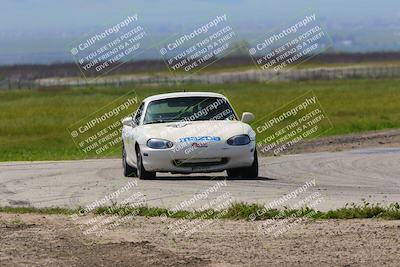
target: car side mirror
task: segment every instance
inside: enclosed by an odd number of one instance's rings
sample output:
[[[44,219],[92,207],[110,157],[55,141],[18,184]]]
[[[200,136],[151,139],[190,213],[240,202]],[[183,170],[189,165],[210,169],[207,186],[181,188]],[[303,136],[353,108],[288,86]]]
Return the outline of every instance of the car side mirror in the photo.
[[[136,125],[134,122],[133,118],[131,117],[126,117],[122,120],[122,124],[126,126],[135,127]]]
[[[247,112],[243,112],[242,116],[241,121],[245,123],[249,122],[255,119],[255,117],[253,113]]]

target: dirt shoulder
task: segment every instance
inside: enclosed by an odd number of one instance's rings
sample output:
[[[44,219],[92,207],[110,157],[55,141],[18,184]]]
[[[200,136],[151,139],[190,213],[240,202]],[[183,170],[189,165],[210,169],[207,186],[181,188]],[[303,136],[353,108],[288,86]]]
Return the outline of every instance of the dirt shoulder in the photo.
[[[281,154],[295,154],[317,152],[332,152],[364,148],[385,147],[400,147],[400,129],[394,129],[392,130],[387,130],[353,134],[343,135],[313,139],[313,140],[300,141],[290,148],[280,153]],[[262,155],[268,156],[272,156],[272,151],[270,152]]]
[[[209,221],[205,227],[190,235],[172,233],[171,227],[177,220],[169,219],[138,217],[132,218],[100,237],[93,235],[84,236],[77,223],[68,216],[54,215],[14,214],[0,213],[0,261],[2,266],[101,266],[115,265],[120,266],[177,266],[181,265],[198,266],[272,266],[284,265],[291,266],[305,265],[320,266],[350,266],[381,265],[396,266],[400,260],[400,221],[390,221],[370,219],[360,220],[341,220],[303,221],[278,237],[274,237],[271,233],[265,235],[260,232],[261,222],[233,221]]]

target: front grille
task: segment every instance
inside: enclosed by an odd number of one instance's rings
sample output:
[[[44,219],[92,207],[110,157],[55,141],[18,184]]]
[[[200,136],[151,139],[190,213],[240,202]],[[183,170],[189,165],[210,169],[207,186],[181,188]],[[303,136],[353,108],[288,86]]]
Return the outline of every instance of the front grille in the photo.
[[[226,164],[228,160],[227,158],[221,158],[219,159],[215,159],[208,161],[207,160],[207,159],[202,160],[198,159],[188,159],[174,160],[172,161],[175,167],[209,167],[216,166],[224,164]]]

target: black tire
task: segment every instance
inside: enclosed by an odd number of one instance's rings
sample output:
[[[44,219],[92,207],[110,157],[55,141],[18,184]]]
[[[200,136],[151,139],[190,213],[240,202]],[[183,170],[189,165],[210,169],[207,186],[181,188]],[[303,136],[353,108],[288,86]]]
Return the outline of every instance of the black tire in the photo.
[[[231,169],[227,170],[228,178],[257,178],[258,176],[258,160],[257,151],[255,151],[254,154],[254,160],[252,166],[243,168],[239,168]]]
[[[254,160],[252,166],[249,167],[244,169],[244,174],[245,172],[246,177],[253,178],[257,178],[259,173],[258,158],[257,152],[255,149],[254,154]]]
[[[229,178],[237,178],[241,177],[241,169],[239,168],[235,168],[237,169],[231,169],[227,170],[228,179]]]
[[[123,145],[122,152],[122,159],[123,173],[125,177],[133,177],[137,176],[137,172],[136,168],[133,167],[128,164],[126,160],[126,152],[124,147]]]
[[[150,172],[146,171],[143,165],[142,157],[139,146],[136,150],[137,154],[137,177],[140,179],[154,179],[156,176],[156,172]]]

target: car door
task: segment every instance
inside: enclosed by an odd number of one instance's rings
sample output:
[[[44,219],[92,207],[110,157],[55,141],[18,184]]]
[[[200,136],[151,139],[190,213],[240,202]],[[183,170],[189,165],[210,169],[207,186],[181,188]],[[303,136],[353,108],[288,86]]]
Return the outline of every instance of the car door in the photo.
[[[127,161],[132,165],[136,166],[136,161],[135,144],[138,137],[138,127],[140,127],[140,122],[143,111],[144,105],[144,103],[142,103],[137,110],[134,116],[133,117],[131,126],[127,126],[125,138],[126,138],[126,144]]]

